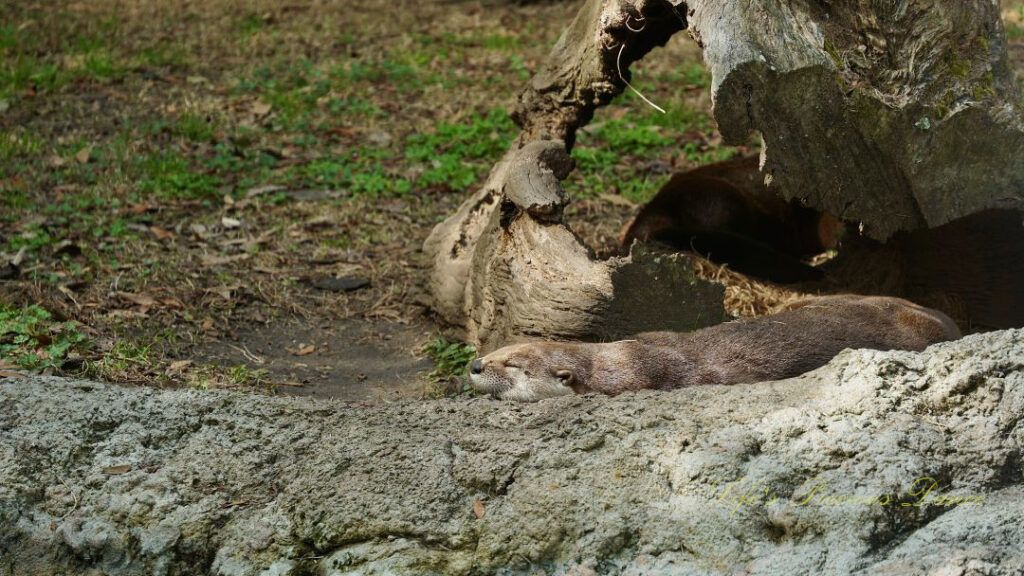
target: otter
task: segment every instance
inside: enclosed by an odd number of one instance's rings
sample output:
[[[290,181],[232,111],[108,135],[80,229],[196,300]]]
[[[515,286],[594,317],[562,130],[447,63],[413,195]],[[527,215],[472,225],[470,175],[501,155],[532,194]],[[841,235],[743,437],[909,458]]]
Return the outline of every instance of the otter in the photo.
[[[716,163],[674,175],[623,229],[619,238],[619,249],[624,252],[636,241],[658,241],[678,249],[696,252],[715,262],[728,265],[739,272],[780,283],[789,283],[821,279],[823,275],[819,269],[804,264],[801,260],[835,248],[845,229],[845,224],[835,217],[784,199],[764,184],[757,157],[746,157]]]
[[[470,363],[469,380],[474,389],[500,399],[530,401],[575,393],[599,392],[610,395],[641,389],[665,390],[696,385],[720,385],[774,380],[796,376],[822,366],[846,348],[921,350],[933,343],[960,338],[958,328],[946,314],[898,298],[875,296],[837,295],[807,298],[792,303],[782,312],[762,317],[741,319],[687,333],[650,332],[637,335],[635,339],[604,343],[537,342],[504,347]]]

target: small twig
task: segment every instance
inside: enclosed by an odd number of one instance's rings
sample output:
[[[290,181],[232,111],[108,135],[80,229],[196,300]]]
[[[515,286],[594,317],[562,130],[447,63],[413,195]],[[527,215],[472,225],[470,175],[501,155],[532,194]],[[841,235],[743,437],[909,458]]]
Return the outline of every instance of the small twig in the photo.
[[[265,359],[262,358],[250,352],[245,346],[241,347],[235,346],[229,343],[224,343],[229,347],[235,350],[243,355],[243,357],[256,364],[260,364],[261,365],[265,363]]]
[[[629,83],[622,74],[621,59],[623,53],[626,46],[624,42],[620,47],[616,61],[618,74],[621,81],[640,98],[646,103],[663,114],[667,114],[665,110],[652,102]]]

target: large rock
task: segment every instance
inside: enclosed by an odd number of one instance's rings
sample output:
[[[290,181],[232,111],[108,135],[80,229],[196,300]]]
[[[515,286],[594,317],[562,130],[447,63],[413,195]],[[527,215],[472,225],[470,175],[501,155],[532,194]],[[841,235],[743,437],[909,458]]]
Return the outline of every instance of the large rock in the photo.
[[[1020,574],[1024,569],[1024,493],[1021,461],[1024,444],[1024,329],[973,336],[920,353],[848,351],[812,375],[781,382],[599,397],[560,398],[532,405],[512,405],[483,398],[399,403],[370,407],[218,392],[154,390],[51,378],[0,379],[0,574],[541,574],[983,574]]]

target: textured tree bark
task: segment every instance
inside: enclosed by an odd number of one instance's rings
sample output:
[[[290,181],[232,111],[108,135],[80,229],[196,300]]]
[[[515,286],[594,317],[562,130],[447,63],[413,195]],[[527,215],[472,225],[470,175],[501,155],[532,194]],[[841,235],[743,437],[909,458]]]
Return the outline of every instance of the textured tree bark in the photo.
[[[568,155],[577,129],[623,88],[629,65],[685,27],[698,42],[712,74],[713,114],[727,142],[745,142],[755,130],[763,136],[761,168],[767,183],[788,199],[797,198],[845,219],[863,222],[866,234],[882,240],[899,231],[932,227],[990,208],[1024,209],[1024,117],[1019,90],[1005,54],[1005,39],[997,4],[984,0],[839,0],[828,2],[801,0],[590,0],[552,50],[547,63],[521,94],[514,118],[523,130],[513,147],[495,167],[484,187],[435,230],[423,248],[433,266],[429,287],[431,305],[449,322],[467,327],[467,338],[487,350],[524,335],[606,339],[645,329],[688,329],[718,321],[722,315],[716,287],[695,278],[684,260],[638,256],[598,262],[560,220],[567,197],[560,183],[572,166]],[[668,293],[685,298],[651,314],[651,297]],[[612,278],[637,276],[632,267],[647,270],[643,287],[619,285]]]

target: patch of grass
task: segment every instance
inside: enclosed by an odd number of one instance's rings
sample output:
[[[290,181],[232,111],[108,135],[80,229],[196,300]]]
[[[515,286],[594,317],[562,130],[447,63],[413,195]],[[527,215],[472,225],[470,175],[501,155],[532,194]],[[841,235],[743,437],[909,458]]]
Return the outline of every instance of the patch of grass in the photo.
[[[468,344],[457,342],[451,342],[443,338],[438,338],[427,345],[425,350],[428,356],[435,364],[435,369],[427,376],[435,381],[446,381],[454,377],[463,377],[467,375],[468,364],[476,357],[476,349]]]
[[[353,197],[366,196],[372,198],[409,193],[413,184],[407,179],[389,174],[384,166],[383,162],[392,160],[390,153],[378,149],[366,147],[357,149],[336,157],[317,160],[290,172],[289,177],[293,184],[343,190]]]
[[[368,101],[354,96],[345,98],[337,97],[330,98],[326,103],[326,108],[331,113],[351,117],[360,117],[364,118],[373,117],[379,117],[387,114],[377,106]]]
[[[89,373],[106,380],[117,381],[126,380],[132,374],[141,369],[146,369],[152,365],[151,352],[153,344],[143,344],[137,341],[123,340],[117,340],[110,351],[100,360],[89,365]]]
[[[54,244],[61,240],[61,236],[51,232],[40,225],[34,224],[25,229],[19,235],[9,238],[7,244],[9,250],[16,251],[23,247],[32,252]]]
[[[56,322],[48,311],[36,305],[16,309],[0,302],[0,357],[28,370],[40,370],[48,368],[59,369],[64,365],[70,353],[84,349],[86,338],[75,322]]]
[[[0,96],[8,97],[26,90],[31,87],[39,91],[54,91],[67,84],[71,79],[71,75],[57,67],[56,65],[31,56],[17,54],[9,58],[3,58],[0,62]]]
[[[17,132],[6,132],[0,131],[0,162],[7,162],[13,160],[26,158],[38,155],[42,149],[42,141],[29,134],[25,134]]]
[[[491,165],[508,147],[514,134],[515,125],[503,110],[493,110],[484,116],[475,114],[462,124],[439,124],[433,132],[412,135],[406,140],[405,159],[423,166],[423,172],[414,184],[421,187],[438,186],[453,190],[462,190],[477,182]]]
[[[178,134],[194,142],[208,142],[213,140],[218,128],[218,124],[212,116],[199,114],[194,112],[186,112],[180,116],[173,130]]]
[[[263,369],[254,369],[245,365],[227,366],[221,366],[213,364],[200,364],[189,367],[183,375],[183,379],[189,387],[203,390],[212,388],[251,389],[262,388],[272,392],[273,388],[268,371]]]
[[[182,47],[173,45],[160,44],[141,49],[136,56],[136,64],[143,64],[152,67],[185,68],[191,63],[188,53]]]
[[[253,35],[264,29],[266,25],[266,21],[264,17],[256,13],[250,13],[241,19],[238,24],[238,31],[240,36],[244,37],[248,37]]]
[[[182,199],[209,199],[217,196],[222,182],[218,177],[198,172],[191,167],[187,159],[178,153],[167,151],[152,153],[139,159],[134,168],[138,175],[138,187],[141,192],[152,194],[159,198],[171,200]]]
[[[1004,18],[1005,32],[1008,40],[1012,41],[1021,40],[1024,36],[1024,5],[1017,7],[1008,18]]]
[[[269,371],[262,369],[253,369],[245,365],[239,365],[225,368],[225,372],[231,384],[236,387],[261,387],[268,385]]]
[[[660,127],[649,120],[649,116],[635,123],[627,120],[615,120],[603,123],[591,130],[590,136],[616,151],[629,154],[643,154],[653,149],[667,147],[675,143],[675,139],[663,135]]]

